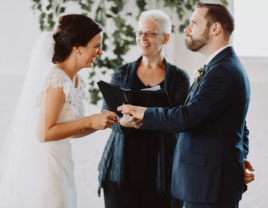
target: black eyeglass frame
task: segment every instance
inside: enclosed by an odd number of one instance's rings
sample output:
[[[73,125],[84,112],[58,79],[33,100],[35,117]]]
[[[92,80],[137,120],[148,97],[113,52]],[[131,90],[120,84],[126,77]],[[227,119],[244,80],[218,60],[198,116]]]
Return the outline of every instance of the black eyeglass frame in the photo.
[[[141,37],[144,33],[145,37],[150,37],[148,38],[152,37],[155,37],[157,35],[164,35],[167,33],[158,33],[149,31],[145,32],[137,32],[139,31],[135,32],[135,34],[137,37]]]

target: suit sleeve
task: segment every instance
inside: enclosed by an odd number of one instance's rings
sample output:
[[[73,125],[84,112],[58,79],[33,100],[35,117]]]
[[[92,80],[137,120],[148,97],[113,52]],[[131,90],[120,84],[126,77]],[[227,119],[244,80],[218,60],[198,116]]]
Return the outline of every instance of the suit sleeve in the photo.
[[[118,67],[115,71],[111,79],[110,84],[117,87],[121,87],[120,86],[122,75],[123,67],[121,66],[122,67]],[[119,124],[115,124],[110,127],[110,128],[115,131],[123,134],[127,134],[128,133],[130,129],[125,127],[123,127]],[[108,107],[107,104],[103,98],[103,104],[101,112],[107,109],[108,111]],[[121,117],[118,117],[119,121]]]
[[[174,107],[173,109],[165,108],[148,108],[145,112],[143,120],[142,129],[156,129],[169,132],[185,132],[190,130],[196,127],[201,124],[203,124],[212,117],[213,117],[223,109],[228,101],[228,95],[232,87],[232,80],[229,73],[227,68],[223,67],[219,67],[214,70],[208,71],[201,81],[198,91],[190,100],[187,105],[182,105],[178,107]]]
[[[247,159],[247,156],[249,152],[249,131],[247,127],[246,122],[245,123],[244,127],[243,142],[243,146],[244,158]]]

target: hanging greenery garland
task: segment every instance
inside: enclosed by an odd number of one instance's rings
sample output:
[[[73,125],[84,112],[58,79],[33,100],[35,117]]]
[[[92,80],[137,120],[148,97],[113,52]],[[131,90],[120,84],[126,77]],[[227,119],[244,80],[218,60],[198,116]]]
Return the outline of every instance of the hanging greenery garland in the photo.
[[[92,17],[96,21],[103,27],[103,51],[112,54],[111,56],[103,56],[97,59],[96,59],[94,67],[89,75],[89,91],[91,95],[91,99],[90,100],[92,104],[96,104],[101,98],[100,93],[95,80],[97,71],[96,68],[100,69],[103,75],[107,73],[111,74],[117,67],[125,63],[124,61],[124,57],[130,49],[131,46],[136,44],[135,30],[131,24],[129,24],[128,18],[132,18],[136,21],[141,12],[145,11],[146,7],[149,2],[154,2],[162,7],[170,10],[170,14],[175,12],[182,23],[177,29],[173,27],[172,31],[178,30],[179,32],[183,32],[185,28],[189,25],[189,19],[185,18],[186,11],[193,11],[195,4],[199,2],[199,0],[141,0],[126,1],[118,0],[100,0],[96,1],[88,0],[32,0],[33,4],[32,7],[33,11],[39,15],[39,23],[41,31],[52,31],[59,16],[65,12],[67,7],[70,3],[78,5],[81,11],[81,14]],[[130,2],[136,6],[136,8],[126,9],[126,8]],[[228,5],[227,0],[220,0],[221,4]],[[106,26],[112,24],[114,24],[113,31]]]

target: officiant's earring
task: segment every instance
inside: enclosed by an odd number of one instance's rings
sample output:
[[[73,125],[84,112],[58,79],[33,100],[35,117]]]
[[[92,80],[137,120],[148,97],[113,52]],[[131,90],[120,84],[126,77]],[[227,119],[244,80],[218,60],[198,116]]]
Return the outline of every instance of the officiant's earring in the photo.
[[[164,51],[165,57],[167,57],[166,46],[164,46]]]

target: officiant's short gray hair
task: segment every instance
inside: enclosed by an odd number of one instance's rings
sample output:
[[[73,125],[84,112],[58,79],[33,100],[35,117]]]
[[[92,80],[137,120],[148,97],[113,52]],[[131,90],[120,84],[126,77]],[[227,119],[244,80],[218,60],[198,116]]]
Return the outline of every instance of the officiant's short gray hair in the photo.
[[[171,34],[172,27],[171,24],[171,20],[169,16],[164,12],[161,10],[150,10],[142,12],[139,18],[139,24],[138,22],[139,26],[143,20],[151,20],[157,23],[159,31],[160,32],[168,33]]]

